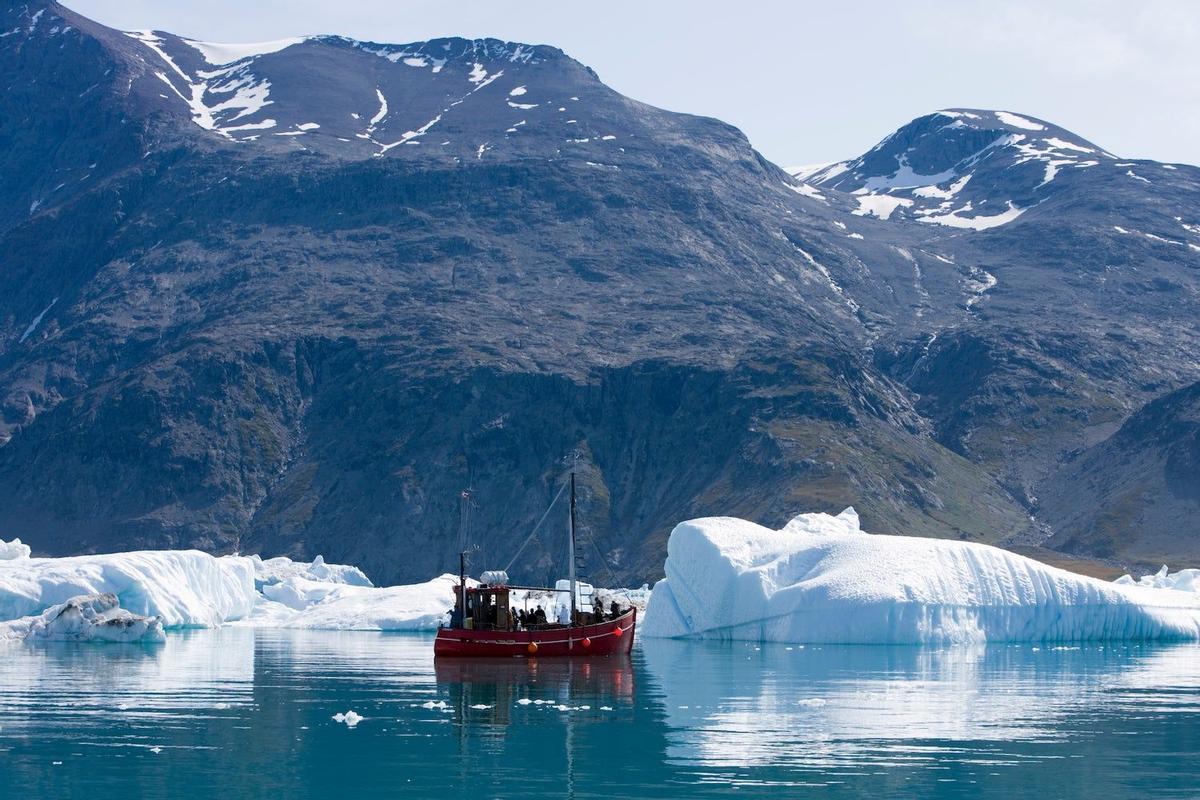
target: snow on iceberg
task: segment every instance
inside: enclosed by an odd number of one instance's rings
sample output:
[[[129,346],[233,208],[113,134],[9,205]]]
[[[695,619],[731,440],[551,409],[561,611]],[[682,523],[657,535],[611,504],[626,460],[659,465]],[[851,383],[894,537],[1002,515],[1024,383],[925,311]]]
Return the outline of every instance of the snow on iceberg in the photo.
[[[115,595],[108,593],[76,597],[51,607],[39,615],[0,623],[0,640],[9,639],[56,641],[151,642],[163,642],[165,638],[160,617],[135,615],[121,608]]]
[[[1168,589],[1110,583],[1074,574],[991,546],[963,542],[863,533],[852,508],[839,515],[803,514],[778,531],[734,518],[707,518],[680,523],[670,534],[664,579],[655,586],[640,632],[647,637],[690,637],[812,643],[951,643],[997,641],[1069,641],[1119,639],[1200,639],[1200,595]]]
[[[79,596],[111,594],[117,597],[122,608],[139,616],[160,617],[165,627],[214,626],[249,615],[259,595],[255,590],[255,569],[251,559],[237,556],[215,557],[199,551],[142,551],[125,553],[54,558],[26,558],[0,561],[0,619],[11,620],[34,615]]]
[[[25,559],[29,558],[31,554],[31,548],[27,545],[23,544],[18,537],[9,542],[0,541],[0,561],[7,561]]]

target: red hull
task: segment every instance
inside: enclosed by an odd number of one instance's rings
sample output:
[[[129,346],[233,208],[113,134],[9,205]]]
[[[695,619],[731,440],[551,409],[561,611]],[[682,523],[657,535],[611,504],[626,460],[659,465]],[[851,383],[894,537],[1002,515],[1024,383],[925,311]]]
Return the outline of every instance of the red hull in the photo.
[[[527,631],[483,631],[443,628],[438,630],[433,654],[438,657],[527,657],[598,656],[629,653],[632,649],[636,623],[636,609],[632,609],[617,619],[587,626]]]

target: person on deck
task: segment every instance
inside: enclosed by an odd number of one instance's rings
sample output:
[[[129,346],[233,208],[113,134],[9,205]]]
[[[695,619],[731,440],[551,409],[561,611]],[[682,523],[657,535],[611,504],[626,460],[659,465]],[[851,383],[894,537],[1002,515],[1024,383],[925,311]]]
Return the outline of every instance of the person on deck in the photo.
[[[546,612],[539,603],[534,613],[534,624],[546,624],[547,620]]]
[[[615,600],[610,603],[610,619],[614,620],[618,618],[621,614],[621,610],[619,604]]]

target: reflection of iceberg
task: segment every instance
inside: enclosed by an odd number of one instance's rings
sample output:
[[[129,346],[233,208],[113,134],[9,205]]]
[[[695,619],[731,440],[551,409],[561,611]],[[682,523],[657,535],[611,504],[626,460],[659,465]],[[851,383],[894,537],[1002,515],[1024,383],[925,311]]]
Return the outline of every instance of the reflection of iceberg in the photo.
[[[132,646],[80,647],[71,643],[50,642],[36,647],[0,645],[0,711],[6,734],[45,724],[45,715],[58,712],[68,716],[72,731],[91,731],[96,737],[123,736],[115,728],[126,724],[144,726],[159,733],[163,722],[195,718],[199,711],[227,714],[227,709],[254,705],[255,632],[231,629],[178,632],[154,647]]]
[[[1190,643],[1152,648],[1128,645],[1052,648],[1007,645],[931,648],[884,646],[820,645],[791,648],[778,644],[753,645],[730,642],[690,642],[648,639],[641,646],[650,679],[658,687],[669,732],[669,758],[721,768],[767,766],[829,771],[840,768],[913,766],[923,758],[959,757],[976,763],[1011,764],[1016,741],[1047,743],[1061,738],[1075,717],[1084,722],[1108,715],[1122,719],[1149,712],[1146,697],[1155,696],[1175,709],[1200,702],[1200,681],[1194,669],[1200,650]],[[1045,758],[1062,757],[1047,751]]]
[[[1108,583],[1070,573],[994,547],[970,543],[910,537],[869,535],[859,531],[857,515],[849,508],[839,516],[805,513],[777,532],[736,518],[706,518],[679,524],[670,535],[664,579],[655,587],[641,631],[647,637],[699,636],[709,638],[794,642],[922,643],[1200,638],[1200,594]]]

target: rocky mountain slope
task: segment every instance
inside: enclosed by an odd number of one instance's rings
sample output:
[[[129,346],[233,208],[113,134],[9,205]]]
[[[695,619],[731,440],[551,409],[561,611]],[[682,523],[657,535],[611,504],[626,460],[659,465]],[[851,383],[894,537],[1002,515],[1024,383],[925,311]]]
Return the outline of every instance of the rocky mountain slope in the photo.
[[[552,497],[564,468],[581,473],[581,515],[594,578],[630,583],[657,576],[669,527],[681,517],[728,512],[778,525],[798,509],[858,506],[866,529],[999,541],[1041,541],[1040,493],[1069,455],[1103,440],[1142,404],[1200,376],[1196,359],[1197,169],[1122,160],[1043,121],[969,109],[918,118],[859,160],[796,179],[760,157],[739,131],[716,120],[664,112],[611,92],[592,71],[551,47],[459,38],[393,46],[325,36],[242,47],[194,42],[164,32],[113,32],[53,3],[19,2],[0,11],[1,100],[0,285],[0,528],[52,553],[144,546],[184,546],[326,557],[363,566],[377,580],[415,579],[456,565],[459,491],[474,489],[472,533],[488,566],[507,562]],[[556,528],[526,550],[528,579],[552,576],[564,558]]]
[[[1119,555],[1147,562],[1185,560],[1193,564],[1200,559],[1200,475],[1200,384],[1193,384],[1152,401],[1127,420],[1112,437],[1076,455],[1047,485],[1043,516],[1055,529],[1054,545],[1067,551],[1108,557]]]

